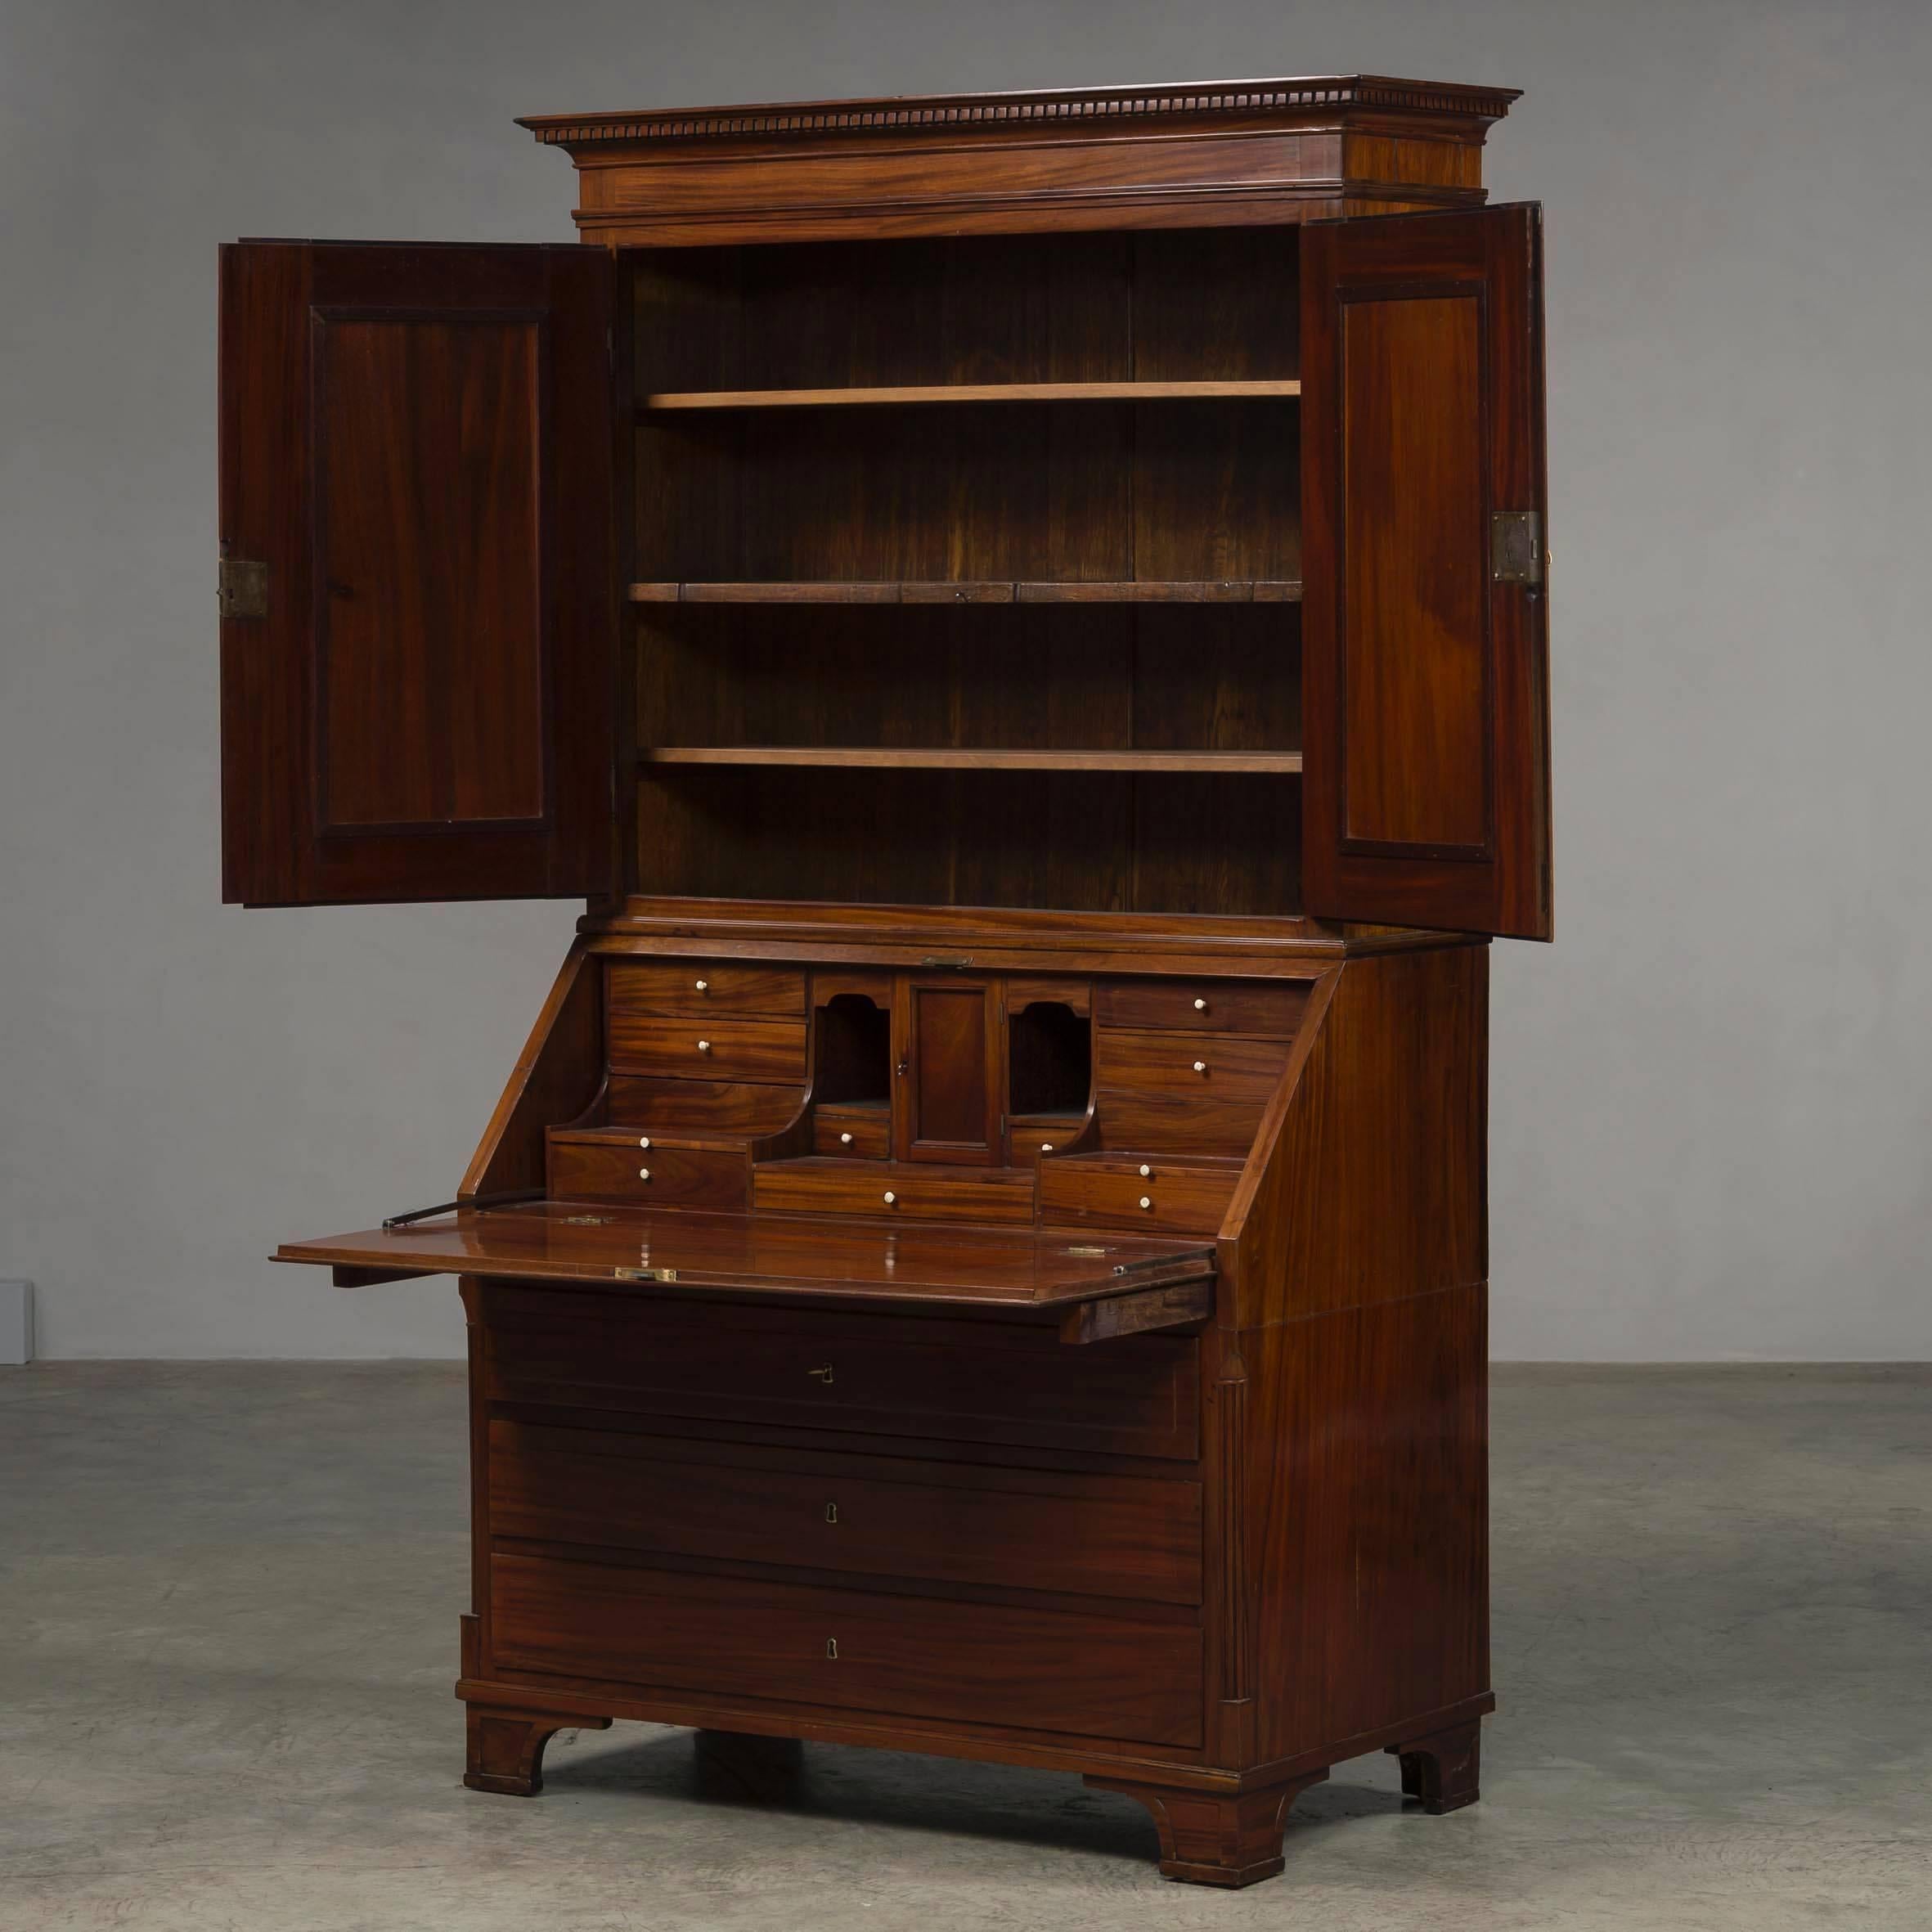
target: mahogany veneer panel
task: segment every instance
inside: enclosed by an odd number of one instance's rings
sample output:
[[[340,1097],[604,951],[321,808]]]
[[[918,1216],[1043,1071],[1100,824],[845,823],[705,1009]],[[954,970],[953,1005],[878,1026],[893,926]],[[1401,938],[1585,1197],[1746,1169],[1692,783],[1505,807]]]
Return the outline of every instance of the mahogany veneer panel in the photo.
[[[1213,1232],[1218,1229],[1237,1183],[1239,1166],[1232,1161],[1222,1166],[1183,1164],[1161,1156],[1142,1161],[1108,1160],[1084,1156],[1041,1161],[1039,1170],[1040,1215],[1042,1224],[1142,1228]]]
[[[628,1279],[648,1266],[672,1271],[681,1287],[1027,1309],[1201,1276],[1212,1271],[1211,1252],[1204,1242],[1115,1236],[1094,1249],[1023,1229],[977,1226],[937,1227],[823,1218],[609,1207],[590,1217],[566,1203],[538,1202],[525,1206],[465,1212],[400,1228],[372,1229],[281,1247],[276,1260],[411,1273],[595,1283],[634,1297]]]
[[[749,1179],[748,1161],[744,1150],[685,1149],[655,1146],[643,1150],[632,1136],[625,1145],[595,1145],[552,1142],[549,1187],[551,1197],[560,1202],[617,1202],[645,1206],[681,1205],[730,1211],[746,1206]]]
[[[752,965],[734,961],[658,962],[642,960],[612,964],[609,969],[609,994],[612,1011],[626,1016],[728,1014],[762,1018],[801,1017],[805,1010],[805,975],[801,969]]]
[[[730,1579],[499,1554],[491,1563],[495,1654],[504,1669],[647,1685],[669,1685],[833,1706],[1183,1746],[1198,1741],[1200,1632],[1195,1625],[923,1599],[911,1615],[903,1597],[767,1581],[752,1591]]]
[[[853,1107],[819,1106],[813,1109],[813,1152],[829,1157],[885,1161],[891,1156],[891,1120],[885,1107]]]
[[[1020,1171],[983,1166],[950,1169],[910,1161],[860,1168],[841,1156],[762,1164],[754,1173],[754,1202],[758,1208],[775,1212],[820,1214],[898,1220],[943,1220],[977,1224],[1030,1224],[1034,1218],[1031,1177]]]
[[[730,1081],[704,1082],[651,1076],[631,1076],[613,1072],[605,1091],[605,1113],[611,1124],[744,1135],[776,1133],[798,1116],[804,1100],[803,1087]]]
[[[1300,1026],[1308,1000],[1307,982],[1238,983],[1151,977],[1103,982],[1094,990],[1094,1012],[1099,1024],[1112,1028],[1226,1032],[1291,1039]]]
[[[1311,905],[1328,914],[1546,939],[1552,936],[1544,457],[1540,209],[1526,206],[1310,232],[1301,302],[1310,380],[1303,453],[1310,559],[1305,624]],[[1491,555],[1492,518],[1531,519],[1536,565],[1534,581],[1512,579]]]
[[[1197,1450],[1199,1401],[1195,1342],[1139,1336],[1114,1349],[1065,1349],[1052,1328],[961,1323],[925,1316],[742,1307],[725,1323],[702,1304],[627,1297],[586,1297],[503,1285],[488,1295],[488,1392],[492,1399],[597,1409],[765,1422],[862,1434],[1024,1445],[1191,1461]]]
[[[496,1420],[489,1426],[490,1530],[496,1537],[899,1578],[1184,1604],[1202,1601],[1202,1495],[1197,1482],[992,1468],[964,1472],[953,1464],[883,1457],[857,1458],[532,1426]]]
[[[806,1047],[805,1022],[703,1017],[656,1017],[613,1004],[609,1020],[611,1065],[628,1072],[676,1078],[784,1083],[802,1081],[806,1070]]]
[[[608,335],[612,266],[582,249],[252,242],[227,246],[222,256],[221,535],[224,557],[262,565],[267,589],[259,610],[227,608],[223,622],[223,896],[258,905],[577,895],[605,889],[610,860],[609,690],[615,641]]]

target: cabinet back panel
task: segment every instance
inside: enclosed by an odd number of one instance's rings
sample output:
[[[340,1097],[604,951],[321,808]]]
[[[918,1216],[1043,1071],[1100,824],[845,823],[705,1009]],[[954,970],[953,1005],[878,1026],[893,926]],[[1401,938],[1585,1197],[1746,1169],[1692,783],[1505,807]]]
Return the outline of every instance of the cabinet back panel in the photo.
[[[1298,375],[1298,231],[1293,227],[627,251],[634,267],[637,388],[640,394],[670,390],[1126,380],[1262,380]]]
[[[689,412],[647,424],[638,438],[638,574],[645,580],[1188,580],[1300,577],[1297,402],[1269,400],[982,403]]]
[[[1300,748],[1300,626],[1297,606],[1265,604],[1132,606],[646,605],[638,624],[638,742],[645,746],[747,745],[1093,749],[1296,750]]]
[[[638,440],[638,575],[652,579],[1289,577],[1299,576],[1296,406],[1282,400],[750,411],[645,417]],[[921,240],[634,254],[636,392],[1043,382],[1291,380],[1298,374],[1298,243],[1293,229]]]
[[[641,894],[1080,910],[1292,915],[1300,911],[1300,787],[1292,780],[1273,776],[691,767],[646,773],[639,782],[638,890]]]
[[[661,583],[1278,582],[1301,576],[1298,402],[1247,398],[645,411],[637,435],[637,580]],[[1255,228],[632,251],[637,393],[1043,382],[1287,380],[1299,375],[1299,240],[1295,229]],[[1294,604],[640,604],[633,626],[640,745],[1215,751],[1300,750],[1300,616]],[[1112,911],[1285,914],[1299,912],[1300,787],[1293,777],[688,766],[648,769],[640,776],[636,891],[656,894]]]

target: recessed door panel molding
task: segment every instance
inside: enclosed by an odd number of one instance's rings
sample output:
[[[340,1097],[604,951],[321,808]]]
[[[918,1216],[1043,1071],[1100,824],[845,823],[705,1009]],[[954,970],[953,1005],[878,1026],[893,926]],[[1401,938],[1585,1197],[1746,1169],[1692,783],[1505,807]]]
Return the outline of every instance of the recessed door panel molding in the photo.
[[[1304,876],[1310,911],[1332,919],[1548,938],[1551,923],[1540,209],[1527,204],[1442,215],[1387,217],[1310,227],[1304,245]]]
[[[600,895],[609,889],[616,582],[613,552],[611,265],[583,249],[241,243],[223,250],[221,379],[225,896],[255,904]]]

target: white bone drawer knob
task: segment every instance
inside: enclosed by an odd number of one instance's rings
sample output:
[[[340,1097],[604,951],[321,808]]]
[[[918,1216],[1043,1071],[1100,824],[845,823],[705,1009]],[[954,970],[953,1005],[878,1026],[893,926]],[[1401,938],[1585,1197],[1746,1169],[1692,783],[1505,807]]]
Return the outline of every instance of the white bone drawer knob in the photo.
[[[1193,1063],[1193,1071],[1198,1075],[1205,1075],[1209,1072],[1207,1062],[1197,1060]]]
[[[1144,1195],[1139,1197],[1139,1207],[1143,1210],[1151,1209],[1153,1204],[1150,1197]]]
[[[891,1190],[886,1190],[883,1197],[884,1203],[888,1206],[895,1205],[896,1198],[896,1193]]]
[[[649,1183],[651,1178],[651,1172],[648,1167],[642,1167],[638,1171],[638,1177],[641,1182]]]
[[[839,1140],[841,1144],[848,1146],[851,1144],[853,1140],[853,1135],[850,1130],[841,1131]]]
[[[1054,1148],[1054,1143],[1041,1143],[1040,1151],[1043,1153],[1053,1152]]]
[[[648,1150],[651,1145],[651,1141],[649,1136],[644,1136],[640,1138],[638,1143],[640,1148]]]
[[[1151,1178],[1152,1171],[1150,1165],[1143,1163],[1139,1166],[1139,1173],[1141,1178]]]
[[[1194,1010],[1199,1013],[1206,1013],[1208,1009],[1208,1004],[1204,997],[1196,997],[1193,1003]]]
[[[708,981],[703,978],[699,978],[694,982],[694,991],[701,995],[708,994],[709,988]]]
[[[697,1050],[701,1053],[708,1054],[711,1051],[712,1043],[707,1039],[700,1039],[696,1042]]]

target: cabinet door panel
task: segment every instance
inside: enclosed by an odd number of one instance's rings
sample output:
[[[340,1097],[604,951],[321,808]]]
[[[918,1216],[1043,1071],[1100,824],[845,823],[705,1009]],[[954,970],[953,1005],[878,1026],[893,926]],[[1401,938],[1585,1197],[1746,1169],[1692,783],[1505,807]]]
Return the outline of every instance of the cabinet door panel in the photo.
[[[225,567],[250,566],[248,596],[224,595],[222,617],[224,896],[254,904],[598,895],[609,888],[614,634],[610,267],[600,251],[575,249],[246,242],[222,251],[221,533]]]
[[[1305,231],[1303,280],[1305,887],[1309,910],[1319,917],[1548,939],[1552,935],[1540,209],[1527,206],[1314,225]]]

